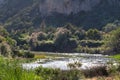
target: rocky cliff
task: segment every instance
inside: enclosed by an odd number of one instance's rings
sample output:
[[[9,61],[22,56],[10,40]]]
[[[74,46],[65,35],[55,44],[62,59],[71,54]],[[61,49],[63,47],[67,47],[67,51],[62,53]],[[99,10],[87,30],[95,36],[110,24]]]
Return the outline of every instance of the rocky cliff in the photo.
[[[27,23],[25,22],[33,24],[31,26],[35,26],[39,26],[41,24],[42,20],[45,20],[46,24],[50,26],[62,26],[66,24],[67,23],[71,23],[78,26],[82,26],[85,28],[95,27],[96,28],[100,28],[110,22],[112,22],[116,20],[120,20],[120,0],[0,0],[0,3],[4,3],[3,1],[7,1],[5,3],[0,10],[0,23],[1,21],[4,25],[7,22],[11,23],[7,26],[10,28],[12,27],[18,28],[22,25],[23,25],[22,27],[30,26],[31,25],[25,24]]]
[[[99,3],[106,2],[106,5],[116,5],[120,4],[120,0],[103,0],[105,1],[101,0],[41,0],[40,4],[39,5],[39,9],[42,14],[45,15],[47,14],[48,15],[54,12],[65,14],[77,13],[81,11],[89,11],[93,9],[95,7],[100,4],[100,5],[104,5]]]
[[[100,0],[44,0],[42,3],[42,0],[39,6],[40,11],[43,15],[46,14],[52,14],[50,13],[55,12],[65,14],[77,13],[81,11],[88,11],[92,9],[92,7],[93,7],[100,3]]]

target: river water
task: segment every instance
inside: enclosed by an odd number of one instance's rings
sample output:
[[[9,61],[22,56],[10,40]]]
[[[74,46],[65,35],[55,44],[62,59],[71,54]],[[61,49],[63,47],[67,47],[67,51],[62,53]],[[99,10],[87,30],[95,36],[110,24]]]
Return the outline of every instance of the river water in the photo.
[[[70,69],[68,65],[68,64],[78,62],[82,64],[83,65],[79,68],[82,69],[88,69],[93,67],[102,66],[106,66],[108,62],[110,62],[114,60],[110,58],[109,59],[107,55],[95,54],[80,53],[48,53],[53,55],[54,54],[62,55],[63,57],[55,57],[55,59],[50,58],[44,59],[39,59],[34,62],[28,63],[26,63],[22,64],[23,68],[28,69],[32,69],[36,68],[40,66],[47,68],[58,68],[62,70],[68,70]],[[64,57],[65,56],[72,56],[70,57]]]

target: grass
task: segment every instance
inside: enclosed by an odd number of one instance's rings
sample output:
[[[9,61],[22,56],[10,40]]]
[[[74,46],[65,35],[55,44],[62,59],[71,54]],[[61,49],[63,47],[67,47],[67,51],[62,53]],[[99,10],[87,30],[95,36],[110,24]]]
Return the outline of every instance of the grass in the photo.
[[[58,53],[57,55],[57,53],[55,54],[44,52],[30,52],[32,53],[36,56],[33,58],[38,59],[40,59],[53,58],[53,59],[59,57],[68,57],[68,58],[73,56],[71,55],[66,55]]]
[[[120,60],[120,54],[115,55],[112,56],[110,57],[118,60]]]
[[[31,70],[27,71],[29,70],[24,70],[19,64],[19,62],[15,60],[5,59],[2,57],[0,57],[0,80],[42,80],[42,79],[39,75],[39,77],[34,73],[35,72]]]
[[[21,62],[21,61],[19,62],[19,60],[11,59],[0,57],[0,80],[80,80],[78,79],[83,78],[83,80],[92,80],[92,78],[96,78],[96,80],[120,80],[120,72],[114,73],[116,74],[109,75],[108,76],[109,72],[106,76],[105,72],[106,74],[106,69],[104,67],[96,68],[84,71],[84,73],[82,70],[82,72],[78,70],[73,69],[73,70],[66,71],[62,71],[58,69],[52,69],[44,68],[40,67],[35,70],[24,70],[19,63],[22,63]],[[85,75],[85,79],[84,77]]]
[[[46,55],[44,54],[35,54],[35,57],[33,58],[38,59],[45,59],[46,57]]]

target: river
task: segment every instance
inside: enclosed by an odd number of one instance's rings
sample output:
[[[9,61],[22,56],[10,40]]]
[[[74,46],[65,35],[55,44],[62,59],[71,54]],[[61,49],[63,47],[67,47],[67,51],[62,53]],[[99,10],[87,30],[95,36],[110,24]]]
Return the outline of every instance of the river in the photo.
[[[112,61],[114,61],[114,60],[110,58],[106,55],[96,54],[79,53],[49,53],[47,54],[52,54],[52,55],[56,54],[61,56],[58,56],[53,59],[54,58],[39,59],[34,62],[28,63],[26,63],[22,64],[23,68],[28,69],[32,69],[36,68],[40,66],[47,68],[58,68],[62,70],[69,70],[70,68],[68,65],[68,64],[78,62],[82,64],[83,65],[79,68],[82,69],[87,69],[98,66],[106,66],[107,64],[108,63]],[[65,57],[65,56],[69,56],[70,57]]]

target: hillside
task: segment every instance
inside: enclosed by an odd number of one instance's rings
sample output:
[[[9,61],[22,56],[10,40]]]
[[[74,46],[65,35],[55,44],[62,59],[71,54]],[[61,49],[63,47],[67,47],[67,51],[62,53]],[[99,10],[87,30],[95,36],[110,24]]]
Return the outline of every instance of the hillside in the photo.
[[[49,26],[54,26],[56,27],[65,25],[67,23],[71,23],[77,26],[82,27],[86,29],[91,28],[96,28],[100,29],[105,25],[108,23],[113,22],[120,19],[119,15],[120,13],[119,8],[120,10],[120,1],[118,0],[80,0],[0,0],[0,7],[0,22],[6,26],[9,31],[12,29],[19,29],[35,27],[39,27],[39,26],[43,20],[44,20],[48,27]]]

